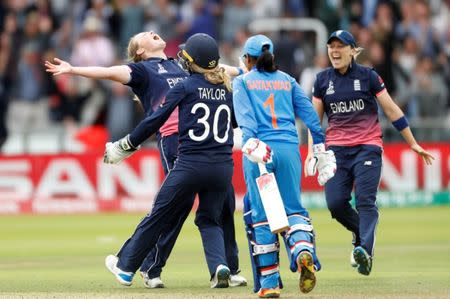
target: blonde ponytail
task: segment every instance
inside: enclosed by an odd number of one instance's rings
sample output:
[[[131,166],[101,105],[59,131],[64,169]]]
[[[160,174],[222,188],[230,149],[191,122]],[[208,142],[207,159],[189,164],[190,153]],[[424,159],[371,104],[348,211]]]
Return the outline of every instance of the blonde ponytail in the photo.
[[[356,60],[359,55],[364,51],[364,48],[360,47],[355,47],[357,48],[354,48],[356,53],[353,55],[353,58]]]
[[[143,60],[141,56],[142,55],[137,54],[138,48],[139,50],[139,45],[135,38],[136,36],[135,34],[130,40],[128,44],[127,51],[127,55],[129,60],[135,63]]]
[[[226,74],[225,69],[222,67],[217,67],[211,70],[202,68],[196,64],[192,64],[189,66],[193,72],[200,73],[204,74],[206,80],[211,83],[214,84],[224,84],[227,89],[230,93],[232,91],[231,82],[231,80],[228,74]]]

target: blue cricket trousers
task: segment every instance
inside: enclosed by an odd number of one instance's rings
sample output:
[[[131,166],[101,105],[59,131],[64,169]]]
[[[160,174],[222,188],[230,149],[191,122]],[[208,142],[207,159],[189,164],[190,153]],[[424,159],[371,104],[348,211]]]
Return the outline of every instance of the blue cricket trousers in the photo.
[[[362,246],[372,257],[373,255],[376,229],[379,217],[378,208],[376,204],[376,197],[379,185],[381,175],[382,159],[382,148],[374,145],[359,145],[350,147],[342,146],[330,146],[329,149],[333,150],[336,156],[337,168],[336,175],[325,184],[325,192],[327,205],[332,217],[354,234],[353,244],[355,246]],[[353,187],[355,192],[356,212],[350,204]]]
[[[134,272],[139,268],[149,252],[156,244],[162,232],[170,231],[179,221],[186,212],[184,201],[198,194],[199,198],[198,214],[195,222],[199,227],[210,273],[212,276],[219,264],[227,265],[224,242],[224,234],[222,228],[222,212],[229,189],[233,172],[233,162],[219,163],[208,163],[184,161],[181,156],[175,164],[163,183],[160,190],[155,199],[153,209],[138,225],[134,233],[125,243],[118,254],[119,259],[118,267],[124,271]]]
[[[180,214],[179,221],[166,231],[163,231],[159,237],[156,246],[150,252],[140,267],[140,271],[146,272],[149,278],[159,277],[174,246],[184,223],[192,208],[194,202],[195,196],[184,200],[180,205],[184,205],[184,214]],[[239,270],[238,248],[235,237],[234,213],[235,211],[235,192],[231,183],[227,193],[228,195],[224,204],[222,219],[226,255],[228,264],[232,274],[236,274]],[[173,167],[178,156],[179,134],[173,134],[165,137],[158,136],[158,147],[164,172],[166,176]],[[197,215],[203,211],[197,210]],[[199,221],[202,219],[201,214]],[[179,207],[181,211],[183,207]]]

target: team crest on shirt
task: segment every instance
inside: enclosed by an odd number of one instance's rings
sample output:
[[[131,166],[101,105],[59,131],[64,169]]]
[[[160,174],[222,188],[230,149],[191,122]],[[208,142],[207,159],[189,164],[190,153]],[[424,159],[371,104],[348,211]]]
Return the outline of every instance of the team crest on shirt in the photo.
[[[334,81],[329,81],[328,87],[326,91],[326,95],[330,95],[335,93],[333,82]]]
[[[158,73],[160,74],[169,72],[163,67],[163,66],[162,64],[158,63]]]
[[[361,90],[361,86],[360,81],[359,79],[355,79],[354,82],[354,91],[359,91]]]

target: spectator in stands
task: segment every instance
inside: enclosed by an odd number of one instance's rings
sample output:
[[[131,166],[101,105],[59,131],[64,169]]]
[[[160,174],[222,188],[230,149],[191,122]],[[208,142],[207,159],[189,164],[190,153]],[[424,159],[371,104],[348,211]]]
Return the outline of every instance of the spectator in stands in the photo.
[[[417,98],[419,107],[419,112],[421,117],[432,118],[443,117],[447,116],[447,105],[448,87],[444,82],[442,76],[435,71],[434,64],[432,58],[428,56],[423,56],[419,58],[411,86],[413,93]]]
[[[124,0],[120,10],[120,37],[119,42],[120,48],[120,52],[124,52],[126,50],[129,40],[130,36],[133,36],[141,31],[143,27],[145,19],[145,10],[143,10],[138,0]]]
[[[205,33],[215,38],[217,37],[217,19],[214,14],[216,12],[214,4],[209,1],[205,0],[193,0],[185,2],[182,6],[180,10],[181,18],[181,23],[179,23],[179,28],[180,32],[185,34],[185,39],[197,33]]]
[[[48,107],[47,102],[44,98],[43,87],[44,76],[41,64],[41,54],[39,51],[38,43],[34,42],[27,42],[21,50],[21,55],[19,60],[17,82],[18,86],[18,100],[13,102],[9,116],[14,120],[11,124],[14,124],[13,130],[26,135],[36,130],[42,130],[46,128],[48,124]]]
[[[229,42],[233,40],[238,29],[247,27],[248,23],[252,20],[252,11],[250,7],[245,0],[233,0],[225,4],[224,10],[222,27],[222,39]]]
[[[317,73],[328,67],[329,64],[327,55],[324,53],[318,53],[314,58],[314,66],[308,67],[303,70],[299,79],[299,83],[302,88],[307,96],[311,98],[313,86],[316,78]]]
[[[19,49],[20,35],[18,29],[16,15],[8,11],[4,16],[2,26],[3,32],[0,32],[0,151],[8,136],[7,119],[7,115],[10,99],[14,91],[14,83],[17,77],[17,69],[18,53],[13,49]]]
[[[178,6],[172,2],[168,0],[155,0],[153,4],[148,6],[147,15],[151,18],[144,26],[146,31],[151,31],[158,32],[165,37],[166,43],[166,49],[165,51],[168,56],[175,57],[179,50],[179,44],[181,44],[183,40],[177,32],[176,27],[174,28],[173,24],[176,24],[178,20]]]
[[[99,19],[93,16],[88,16],[83,23],[83,32],[79,39],[75,41],[73,52],[70,59],[73,64],[81,66],[90,66],[94,65],[103,66],[111,66],[115,61],[116,53],[111,39],[102,32],[102,24]],[[80,82],[79,87],[83,89],[80,93],[84,94],[92,91],[92,95],[85,104],[82,114],[81,125],[91,125],[95,123],[101,111],[104,107],[106,100],[111,93],[111,88],[110,84],[85,78],[79,78]],[[101,55],[94,55],[98,53]]]
[[[416,72],[416,63],[422,56],[433,57],[432,78],[439,77],[446,87],[450,86],[450,67],[448,61],[450,54],[448,16],[450,1],[446,0],[427,1],[423,0],[382,1],[378,0],[317,1],[291,0],[276,1],[270,0],[127,0],[114,1],[107,0],[10,0],[0,2],[0,34],[3,46],[0,50],[1,59],[8,57],[6,70],[0,79],[7,90],[7,98],[18,98],[19,84],[17,73],[20,55],[30,42],[37,44],[39,57],[49,48],[56,50],[56,56],[69,60],[72,56],[77,65],[110,65],[118,60],[117,53],[123,52],[119,47],[124,45],[133,31],[157,31],[167,38],[166,53],[174,58],[178,50],[178,44],[193,33],[204,32],[218,36],[224,60],[236,65],[239,49],[249,36],[247,24],[256,19],[271,17],[302,16],[320,19],[332,32],[338,27],[345,27],[356,37],[360,45],[366,49],[357,59],[363,64],[374,66],[384,79],[396,101],[401,105],[409,117],[419,116],[419,107],[414,108],[415,94],[411,95],[411,82],[421,82],[422,70]],[[283,38],[276,49],[286,49],[285,69],[295,76],[304,67],[310,67],[317,50],[311,41],[315,36],[301,32],[289,33],[287,38]],[[95,109],[86,107],[87,114],[80,112],[83,116],[81,121],[85,124],[96,121],[104,122],[99,110],[109,111],[110,107],[105,107],[102,98],[109,98],[111,86],[94,87],[76,82],[74,91],[79,96],[90,92],[93,97],[99,100]],[[55,90],[43,88],[41,92],[44,97],[55,94]],[[242,11],[248,11],[240,18],[235,17]],[[435,138],[430,134],[424,134],[428,140]],[[447,95],[447,109],[450,109],[450,99]],[[428,107],[421,107],[427,116]],[[389,132],[384,132],[389,142]],[[16,104],[10,101],[10,108]],[[14,120],[12,128],[18,123]],[[90,27],[96,30],[85,30]],[[3,90],[2,99],[6,96]],[[446,117],[450,120],[450,112]],[[10,48],[5,47],[5,42]]]

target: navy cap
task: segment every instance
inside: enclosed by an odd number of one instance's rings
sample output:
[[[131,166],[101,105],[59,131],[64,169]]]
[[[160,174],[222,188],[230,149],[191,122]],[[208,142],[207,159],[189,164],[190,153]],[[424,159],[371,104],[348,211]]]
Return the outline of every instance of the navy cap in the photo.
[[[337,30],[331,34],[327,42],[327,44],[330,44],[333,39],[337,39],[339,40],[346,45],[350,45],[352,47],[356,47],[356,42],[352,34],[349,32],[345,30]]]
[[[218,65],[218,61],[220,57],[219,53],[219,49],[215,39],[207,34],[201,33],[197,33],[188,38],[185,44],[180,45],[181,50],[182,48],[182,53],[189,62],[194,63],[199,66],[206,69],[213,69]]]
[[[254,35],[247,39],[243,49],[245,55],[246,54],[247,54],[251,56],[258,57],[263,53],[263,46],[268,46],[268,51],[273,54],[273,44],[272,42],[267,36],[263,35]]]

